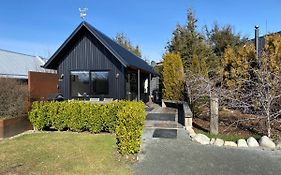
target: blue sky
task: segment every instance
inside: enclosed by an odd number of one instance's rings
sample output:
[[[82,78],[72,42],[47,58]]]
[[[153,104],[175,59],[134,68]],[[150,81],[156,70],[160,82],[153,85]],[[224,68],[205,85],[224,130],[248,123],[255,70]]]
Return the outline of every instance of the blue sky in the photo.
[[[183,24],[186,20],[186,12],[189,7],[193,9],[198,20],[198,30],[201,30],[203,25],[207,25],[211,28],[216,20],[221,25],[231,24],[236,31],[251,38],[254,32],[254,26],[259,24],[262,35],[266,33],[266,23],[268,32],[275,32],[281,30],[281,1],[277,0],[194,0],[106,0],[20,0],[8,0],[0,2],[0,48],[35,55],[39,55],[47,58],[51,56],[77,26],[80,22],[78,7],[87,7],[88,9],[86,20],[91,24],[109,36],[114,37],[116,33],[121,32],[125,33],[132,42],[140,45],[142,53],[151,60],[160,60],[164,51],[164,47],[171,37],[173,31],[178,23]]]

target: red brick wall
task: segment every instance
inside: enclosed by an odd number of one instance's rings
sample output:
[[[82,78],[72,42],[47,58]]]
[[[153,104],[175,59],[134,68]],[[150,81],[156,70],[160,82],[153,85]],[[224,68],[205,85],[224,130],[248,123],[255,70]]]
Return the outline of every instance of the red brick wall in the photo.
[[[28,75],[28,88],[30,99],[31,102],[37,100],[47,100],[47,99],[50,95],[58,93],[57,84],[58,86],[58,78],[57,74],[53,73],[39,72],[32,72],[30,71]]]

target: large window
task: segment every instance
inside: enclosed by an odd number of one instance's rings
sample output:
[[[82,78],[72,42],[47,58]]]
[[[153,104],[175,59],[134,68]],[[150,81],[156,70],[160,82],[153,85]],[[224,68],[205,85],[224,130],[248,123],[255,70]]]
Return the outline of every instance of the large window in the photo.
[[[89,81],[89,72],[87,71],[71,71],[71,96],[85,96],[90,94]]]
[[[108,95],[109,93],[109,72],[107,71],[71,71],[71,97],[87,96],[104,95]]]
[[[109,73],[106,71],[94,71],[92,72],[91,73],[91,79],[93,94],[98,95],[107,95],[109,91]]]

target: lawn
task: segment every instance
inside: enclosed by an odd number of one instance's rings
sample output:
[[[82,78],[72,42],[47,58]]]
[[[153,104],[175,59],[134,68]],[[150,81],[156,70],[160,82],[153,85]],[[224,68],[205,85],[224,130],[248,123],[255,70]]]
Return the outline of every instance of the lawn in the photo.
[[[69,174],[67,175],[76,174],[130,174],[131,172],[128,164],[118,158],[119,156],[116,150],[116,140],[114,135],[106,134],[95,135],[87,133],[56,132],[52,133],[35,133],[21,136],[11,140],[0,141],[0,174]]]

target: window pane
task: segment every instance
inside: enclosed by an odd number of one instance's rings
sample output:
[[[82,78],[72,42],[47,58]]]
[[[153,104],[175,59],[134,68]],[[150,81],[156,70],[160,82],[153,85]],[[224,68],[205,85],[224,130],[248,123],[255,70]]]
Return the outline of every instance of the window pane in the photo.
[[[71,96],[85,96],[90,94],[89,81],[89,72],[87,71],[71,71]]]
[[[94,95],[108,95],[109,93],[109,72],[105,71],[93,71],[95,72],[91,72],[91,79],[93,91]]]

